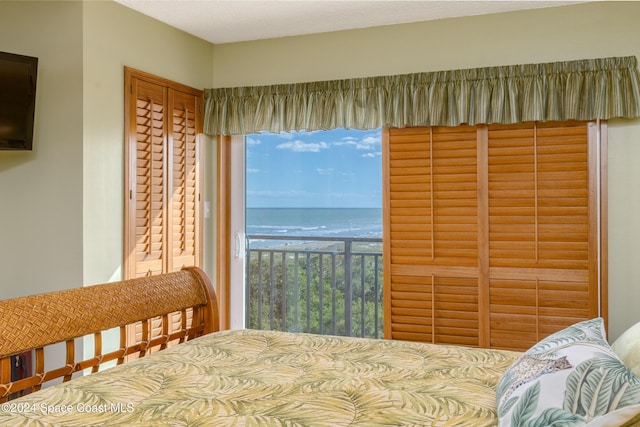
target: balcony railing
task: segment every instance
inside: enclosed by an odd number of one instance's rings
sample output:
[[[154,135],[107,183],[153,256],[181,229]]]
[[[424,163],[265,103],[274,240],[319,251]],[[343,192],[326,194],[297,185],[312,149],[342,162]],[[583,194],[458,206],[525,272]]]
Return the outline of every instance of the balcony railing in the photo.
[[[383,337],[383,318],[382,295],[383,284],[382,257],[382,240],[378,238],[337,238],[305,236],[289,236],[249,235],[247,248],[246,299],[247,326],[254,329],[273,330],[379,338]]]

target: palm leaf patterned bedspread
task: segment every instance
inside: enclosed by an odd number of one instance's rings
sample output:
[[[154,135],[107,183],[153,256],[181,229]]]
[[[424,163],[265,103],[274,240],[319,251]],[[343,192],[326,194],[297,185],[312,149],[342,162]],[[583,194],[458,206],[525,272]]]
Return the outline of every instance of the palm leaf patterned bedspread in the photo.
[[[90,425],[133,426],[189,425],[195,426],[495,426],[497,422],[495,390],[500,377],[520,354],[513,352],[395,341],[247,330],[214,333],[127,364],[73,380],[9,402],[0,410],[0,425],[86,426]]]

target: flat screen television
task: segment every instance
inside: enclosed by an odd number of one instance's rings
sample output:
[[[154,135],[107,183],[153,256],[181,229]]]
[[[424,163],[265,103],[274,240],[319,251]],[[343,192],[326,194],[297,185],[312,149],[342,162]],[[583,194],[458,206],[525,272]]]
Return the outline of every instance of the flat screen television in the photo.
[[[32,150],[35,109],[38,58],[5,52],[0,52],[0,150]]]

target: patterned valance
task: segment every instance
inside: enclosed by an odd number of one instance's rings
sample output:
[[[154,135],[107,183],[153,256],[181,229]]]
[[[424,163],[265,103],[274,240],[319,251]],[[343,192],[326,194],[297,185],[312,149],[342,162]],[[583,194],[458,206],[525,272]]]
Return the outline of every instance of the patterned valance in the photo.
[[[438,126],[456,126],[462,124],[500,123],[509,124],[532,121],[553,121],[631,118],[640,117],[640,77],[635,56],[517,65],[303,83],[265,86],[205,89],[204,132],[210,135],[244,134],[262,131],[276,132],[299,130],[316,130],[340,128],[369,129],[381,127]]]

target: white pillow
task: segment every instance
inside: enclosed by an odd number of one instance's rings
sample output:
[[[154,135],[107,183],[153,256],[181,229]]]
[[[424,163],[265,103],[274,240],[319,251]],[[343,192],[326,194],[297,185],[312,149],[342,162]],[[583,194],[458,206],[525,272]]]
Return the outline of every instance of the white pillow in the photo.
[[[622,361],[626,367],[633,371],[637,376],[640,376],[640,322],[639,322],[628,329],[617,339],[614,342],[611,346],[614,351]]]
[[[640,412],[640,379],[626,368],[607,343],[603,319],[597,318],[575,324],[544,339],[523,354],[505,373],[499,381],[496,396],[500,427],[515,427],[528,426],[532,427],[555,426],[571,427],[582,426],[602,426],[617,425],[635,418]]]

